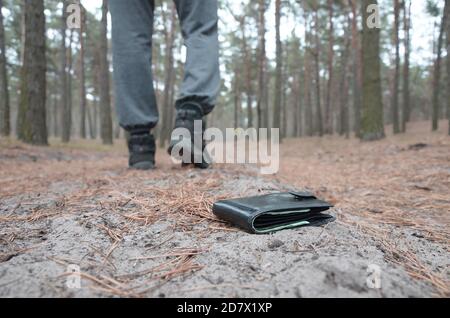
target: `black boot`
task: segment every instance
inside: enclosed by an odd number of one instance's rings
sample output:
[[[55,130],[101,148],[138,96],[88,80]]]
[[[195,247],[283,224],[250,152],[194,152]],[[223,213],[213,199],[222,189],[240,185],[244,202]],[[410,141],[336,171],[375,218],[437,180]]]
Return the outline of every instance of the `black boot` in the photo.
[[[154,136],[149,133],[132,133],[128,139],[129,159],[129,167],[133,169],[142,170],[152,170],[155,166],[155,158],[156,146]]]
[[[209,168],[211,160],[206,152],[205,153],[206,144],[203,138],[206,124],[201,106],[195,103],[191,102],[183,104],[177,111],[175,125],[175,129],[183,128],[190,132],[190,140],[183,140],[176,136],[172,136],[168,151],[169,155],[173,155],[172,152],[175,146],[178,148],[183,148],[181,152],[176,154],[177,159],[182,159],[182,166],[194,165],[196,168],[203,169]],[[195,121],[202,121],[202,131],[195,131]],[[190,160],[187,162],[183,161],[183,151],[186,151],[190,153]],[[199,139],[201,138],[201,149],[196,148],[195,140]],[[195,162],[196,153],[198,157],[201,153],[201,160],[197,160],[202,162]],[[201,133],[201,136],[197,135]]]

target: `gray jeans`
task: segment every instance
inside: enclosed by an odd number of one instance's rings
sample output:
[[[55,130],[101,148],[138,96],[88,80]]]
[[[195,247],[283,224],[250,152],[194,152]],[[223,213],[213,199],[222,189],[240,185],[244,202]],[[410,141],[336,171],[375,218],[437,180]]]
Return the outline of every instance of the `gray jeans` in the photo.
[[[158,113],[152,75],[152,43],[154,0],[109,0],[112,19],[112,41],[116,107],[120,125],[127,130],[146,128],[153,128],[158,122]],[[183,80],[176,106],[180,107],[185,101],[192,101],[202,105],[205,115],[212,111],[220,88],[220,81],[219,58],[217,0],[174,0],[180,21],[182,33],[187,49],[187,54]]]

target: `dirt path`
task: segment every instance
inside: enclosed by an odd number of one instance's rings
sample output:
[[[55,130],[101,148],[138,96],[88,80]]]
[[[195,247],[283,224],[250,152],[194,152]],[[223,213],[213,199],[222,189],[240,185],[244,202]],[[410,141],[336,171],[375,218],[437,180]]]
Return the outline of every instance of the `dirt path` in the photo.
[[[0,297],[28,296],[35,297],[94,297],[98,296],[155,297],[334,297],[427,297],[448,295],[448,210],[442,211],[438,205],[428,211],[427,216],[410,217],[425,207],[417,204],[424,197],[421,191],[429,192],[446,209],[450,201],[440,190],[449,184],[435,179],[450,175],[448,160],[450,153],[448,145],[429,139],[426,149],[394,149],[391,157],[389,144],[372,145],[376,150],[361,150],[357,153],[330,152],[335,142],[321,146],[322,152],[310,152],[299,160],[290,141],[284,147],[283,168],[277,179],[258,176],[251,167],[217,167],[208,171],[187,170],[171,166],[163,154],[158,160],[161,164],[156,171],[141,173],[126,170],[126,154],[122,149],[108,152],[59,148],[42,149],[3,142],[0,146]],[[337,208],[333,210],[339,221],[324,228],[304,228],[263,236],[248,235],[216,220],[210,211],[211,204],[221,197],[234,197],[290,189],[289,184],[300,189],[307,187],[327,199],[335,200]],[[406,191],[392,192],[403,180],[403,172],[393,164],[407,150],[422,157],[433,164],[416,175],[406,187],[417,186],[406,205],[413,204],[415,210],[405,209],[401,215],[409,218],[401,225],[388,208],[394,205],[394,200],[408,200]],[[379,153],[381,148],[388,152],[382,156],[391,166],[385,182],[375,173],[374,177],[381,186],[371,185],[369,180],[354,175],[357,164],[364,173],[378,159],[374,158],[363,164],[357,163],[371,153]],[[381,269],[381,289],[370,289],[367,284],[368,268],[374,265]],[[78,267],[81,271],[81,288],[68,288],[67,282],[76,282],[68,271]],[[310,141],[306,140],[295,148],[307,150]],[[419,163],[412,160],[408,165],[416,170]],[[343,166],[342,160],[353,158],[350,164]],[[380,195],[385,198],[382,202],[374,197]],[[431,220],[434,227],[438,231],[430,231]],[[308,171],[311,166],[317,167],[316,171]],[[403,206],[398,202],[396,213]]]

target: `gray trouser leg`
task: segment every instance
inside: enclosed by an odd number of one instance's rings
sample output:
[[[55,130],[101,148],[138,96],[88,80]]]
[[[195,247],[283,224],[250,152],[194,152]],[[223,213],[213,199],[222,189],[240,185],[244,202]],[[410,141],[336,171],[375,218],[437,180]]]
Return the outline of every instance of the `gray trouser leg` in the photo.
[[[218,36],[218,5],[217,0],[174,0],[180,21],[183,36],[187,50],[184,79],[180,91],[177,107],[180,107],[184,101],[191,100],[195,101],[202,105],[205,115],[213,110],[220,87],[219,49]]]
[[[116,107],[120,125],[127,130],[146,128],[152,128],[158,123],[158,113],[155,94],[153,86],[152,67],[152,44],[153,22],[154,0],[109,0],[110,11],[112,18],[112,44],[115,90]]]
[[[128,130],[144,128],[152,128],[158,123],[158,113],[152,75],[152,41],[154,0],[109,0],[112,24],[113,59],[116,106],[120,125]],[[194,101],[202,106],[205,114],[211,112],[215,104],[220,87],[219,50],[217,25],[218,21],[217,10],[217,0],[175,0],[187,51],[184,79],[177,102],[177,108],[187,101]]]

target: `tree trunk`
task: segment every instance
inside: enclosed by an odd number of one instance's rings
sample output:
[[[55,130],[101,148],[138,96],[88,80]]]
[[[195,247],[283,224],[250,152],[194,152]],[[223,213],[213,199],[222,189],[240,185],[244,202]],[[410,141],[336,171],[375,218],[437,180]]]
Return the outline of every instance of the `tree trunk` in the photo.
[[[283,63],[282,78],[282,109],[281,133],[281,135],[283,139],[287,137],[288,129],[287,121],[288,105],[287,101],[288,75],[287,77],[286,63]],[[287,55],[283,57],[287,59]]]
[[[237,67],[235,67],[234,74],[234,90],[233,88],[234,95],[234,127],[235,129],[240,127],[241,106],[241,97],[240,86],[239,71]]]
[[[99,110],[100,82],[101,80],[99,64],[100,64],[100,49],[98,44],[94,44],[95,48],[93,50],[93,55],[91,67],[91,75],[93,83],[92,82],[93,93],[94,99],[92,103],[93,121],[93,128],[92,132],[93,136],[93,139],[96,139],[99,134]]]
[[[113,129],[111,111],[110,83],[109,78],[108,48],[108,41],[107,37],[108,23],[107,19],[108,13],[108,0],[103,0],[102,7],[101,32],[100,39],[100,50],[99,54],[100,60],[100,81],[99,85],[100,91],[100,123],[101,136],[103,144],[108,145],[113,144]]]
[[[341,62],[341,70],[339,87],[340,95],[339,104],[340,102],[340,123],[339,132],[341,136],[345,135],[347,139],[350,137],[349,118],[348,95],[349,97],[348,70],[348,66],[350,51],[351,41],[347,37],[344,44],[344,50],[342,51]],[[350,25],[351,27],[351,21],[349,21]]]
[[[266,79],[266,59],[267,61],[266,52],[266,38],[265,40],[266,32],[265,17],[266,7],[265,0],[259,0],[258,10],[259,16],[258,35],[259,39],[258,50],[258,92],[257,106],[258,118],[258,128],[269,128],[267,108],[267,101],[265,100],[267,88]]]
[[[358,16],[357,3],[359,3],[359,0],[351,0],[350,2],[352,13],[352,44],[353,58],[354,62],[352,67],[353,73],[353,100],[354,122],[354,131],[357,137],[360,137],[361,121],[361,102],[362,80],[362,69],[360,37],[358,27]]]
[[[53,118],[53,123],[52,121],[53,127],[52,126],[53,131],[53,135],[54,137],[58,137],[59,135],[59,128],[58,130],[59,124],[59,113],[58,108],[59,104],[58,95],[58,90],[56,89],[54,94],[53,97],[53,104],[52,108]],[[57,87],[56,83],[54,82],[55,89]]]
[[[393,132],[395,134],[400,133],[399,114],[399,91],[400,69],[400,52],[399,37],[400,15],[400,0],[394,0],[394,14],[395,18],[394,25],[394,33],[393,40],[395,48],[395,65],[393,85],[392,98],[392,104],[391,108],[392,112]]]
[[[322,108],[321,103],[321,91],[320,68],[320,49],[319,28],[319,24],[318,9],[316,6],[315,11],[315,23],[314,21],[315,27],[315,50],[314,54],[315,66],[315,77],[316,83],[315,81],[316,101],[316,125],[318,136],[322,137],[324,133],[323,128]]]
[[[243,40],[243,48],[245,64],[245,83],[247,99],[247,128],[253,127],[253,96],[252,73],[252,55],[250,51],[252,47],[249,47],[247,38],[245,30],[245,15],[241,20],[241,24]]]
[[[37,145],[47,145],[48,141],[46,119],[46,66],[45,23],[44,4],[43,0],[24,0],[24,37],[23,62],[21,76],[21,88],[18,118],[18,135],[19,139],[25,142]]]
[[[377,0],[362,0],[363,32],[362,38],[363,74],[363,86],[361,132],[361,139],[367,141],[381,139],[385,137],[383,121],[383,105],[382,98],[381,73],[380,44],[380,29],[376,28],[370,28],[367,22],[369,15],[367,11],[368,7],[373,4],[378,5]]]
[[[305,14],[305,49],[304,72],[304,94],[305,116],[305,125],[306,135],[310,137],[313,136],[313,129],[314,131],[313,122],[312,105],[311,90],[311,86],[312,81],[311,74],[311,49],[309,46],[311,45],[310,36],[307,19]]]
[[[166,48],[165,52],[164,63],[165,76],[164,83],[163,108],[162,113],[163,124],[160,131],[160,147],[164,147],[164,146],[170,137],[170,133],[172,125],[172,118],[170,114],[170,108],[174,106],[170,104],[171,100],[172,80],[174,69],[174,60],[173,53],[175,41],[176,15],[176,11],[174,5],[171,4],[170,14],[168,22],[164,12],[163,14],[165,31],[164,32],[165,44]]]
[[[92,111],[91,112],[92,105],[91,103],[87,103],[86,106],[86,113],[89,130],[89,135],[90,139],[95,139],[94,124],[93,120]]]
[[[329,44],[328,51],[328,77],[326,97],[325,112],[325,133],[329,134],[333,133],[332,113],[331,100],[331,96],[333,84],[333,78],[334,48],[334,21],[333,23],[334,11],[333,6],[334,0],[328,0],[329,14],[328,18],[329,20],[329,35],[328,46]]]
[[[80,4],[81,10],[81,22],[79,32],[80,53],[79,62],[80,88],[80,137],[85,140],[86,136],[86,104],[87,106],[86,97],[85,72],[85,47],[84,43],[85,43],[84,37],[85,25],[85,20],[84,7]]]
[[[97,98],[95,98],[93,102],[93,129],[94,138],[92,139],[96,139],[99,134],[99,102]]]
[[[61,25],[61,61],[60,72],[61,104],[60,108],[61,120],[61,132],[62,140],[65,144],[70,141],[71,124],[71,112],[68,108],[68,87],[67,83],[68,79],[67,70],[67,49],[66,45],[67,17],[66,8],[67,10],[67,2],[63,2]]]
[[[448,128],[448,133],[450,137],[450,0],[446,0],[445,5],[445,10],[447,18],[446,19],[447,24],[446,22],[447,28],[446,26],[447,46],[447,98],[447,115],[449,123]]]
[[[6,48],[5,41],[6,41],[4,27],[2,11],[3,4],[3,0],[0,0],[0,136],[9,136],[11,132],[10,117],[10,106],[8,85],[7,62],[5,48]]]
[[[281,85],[282,77],[282,49],[280,28],[281,16],[281,0],[275,0],[275,4],[276,38],[276,71],[274,99],[273,116],[273,123],[272,127],[277,129],[281,129],[281,107],[282,89]]]
[[[67,116],[68,125],[67,132],[68,140],[70,140],[72,133],[72,120],[73,98],[72,86],[73,78],[72,72],[73,68],[73,54],[72,50],[73,40],[74,31],[71,29],[69,33],[69,44],[67,52],[67,75],[68,73],[67,82],[67,112],[66,116]]]
[[[403,15],[404,23],[404,32],[405,36],[404,41],[405,50],[404,55],[403,78],[403,99],[401,129],[402,132],[405,133],[407,128],[407,124],[410,120],[410,53],[411,43],[410,39],[411,21],[411,1],[405,0],[403,1],[404,9],[404,17]]]
[[[432,109],[432,130],[437,131],[439,127],[440,102],[440,87],[442,55],[442,51],[446,21],[446,15],[444,11],[440,28],[437,46],[437,56],[435,62],[433,80],[433,86]]]
[[[299,130],[301,117],[299,113],[301,108],[300,102],[299,85],[299,76],[298,74],[294,74],[292,86],[293,108],[293,116],[291,117],[292,123],[292,127],[293,137],[299,137]]]

